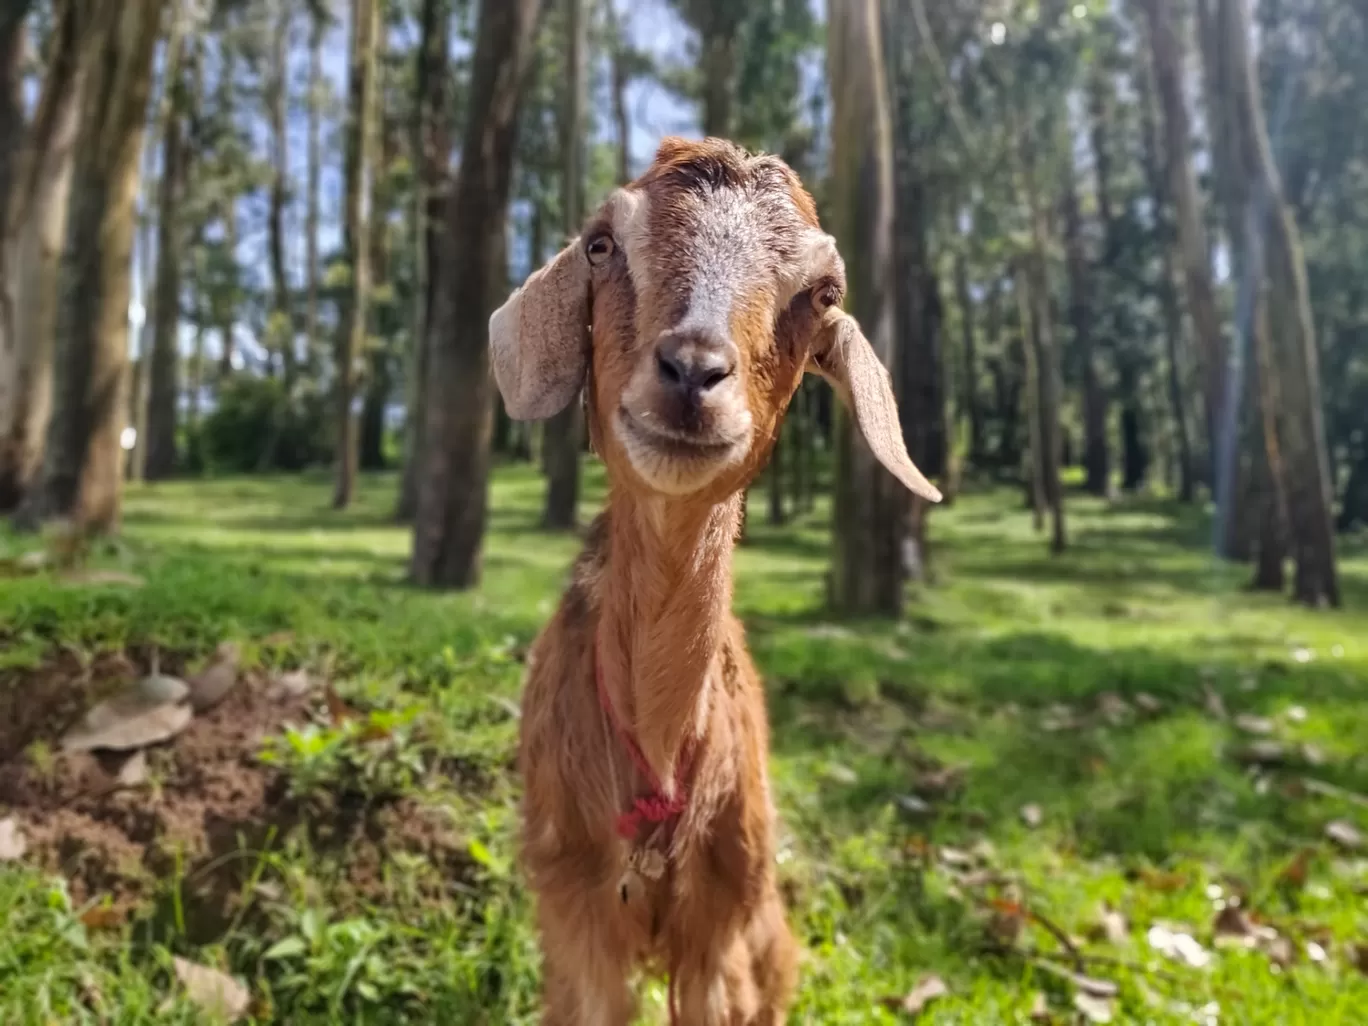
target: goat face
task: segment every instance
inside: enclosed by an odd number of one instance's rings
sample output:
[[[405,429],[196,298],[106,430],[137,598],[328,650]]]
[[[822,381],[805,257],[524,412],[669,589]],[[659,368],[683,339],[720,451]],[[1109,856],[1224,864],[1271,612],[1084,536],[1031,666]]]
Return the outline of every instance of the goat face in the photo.
[[[581,234],[491,317],[490,332],[494,372],[511,417],[542,418],[561,410],[587,386],[591,437],[616,480],[665,495],[724,494],[744,487],[768,458],[785,411],[806,369],[829,377],[850,405],[876,456],[913,490],[936,500],[939,494],[908,461],[886,372],[852,319],[838,309],[845,285],[843,264],[831,237],[821,230],[812,200],[794,173],[778,157],[751,156],[727,142],[667,139],[642,177],[611,195]]]

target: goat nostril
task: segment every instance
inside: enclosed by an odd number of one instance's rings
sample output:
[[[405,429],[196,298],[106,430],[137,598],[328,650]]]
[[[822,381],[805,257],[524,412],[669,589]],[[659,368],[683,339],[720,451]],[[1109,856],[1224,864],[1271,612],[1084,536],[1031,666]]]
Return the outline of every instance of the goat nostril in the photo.
[[[683,376],[679,367],[674,361],[664,354],[657,353],[657,363],[659,376],[666,382],[672,385],[680,384]]]
[[[700,385],[701,391],[707,391],[712,389],[730,376],[730,369],[718,368],[706,373],[702,378]]]

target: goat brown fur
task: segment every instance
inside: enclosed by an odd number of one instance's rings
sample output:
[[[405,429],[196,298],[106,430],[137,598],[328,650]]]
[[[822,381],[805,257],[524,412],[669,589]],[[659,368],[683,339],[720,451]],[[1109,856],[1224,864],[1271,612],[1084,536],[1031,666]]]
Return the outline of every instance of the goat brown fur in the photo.
[[[797,955],[774,880],[774,812],[767,773],[768,731],[763,688],[746,650],[742,627],[730,611],[732,553],[740,521],[741,492],[768,459],[789,401],[806,370],[828,376],[848,402],[874,452],[907,486],[931,499],[940,497],[906,458],[887,374],[853,321],[838,309],[844,283],[842,264],[797,176],[775,157],[752,157],[727,142],[666,140],[646,174],[611,197],[578,239],[524,285],[490,320],[495,377],[513,416],[545,417],[585,392],[592,445],[606,463],[611,490],[606,510],[593,524],[561,606],[532,649],[524,695],[520,759],[525,788],[522,862],[537,900],[543,954],[547,1026],[626,1026],[636,1015],[630,980],[639,968],[670,973],[673,1016],[688,1026],[760,1026],[783,1022],[795,982]],[[645,791],[657,786],[683,808],[643,838],[621,836],[617,818]],[[663,873],[633,872],[643,843],[659,849]],[[647,765],[643,770],[628,749],[633,740]]]

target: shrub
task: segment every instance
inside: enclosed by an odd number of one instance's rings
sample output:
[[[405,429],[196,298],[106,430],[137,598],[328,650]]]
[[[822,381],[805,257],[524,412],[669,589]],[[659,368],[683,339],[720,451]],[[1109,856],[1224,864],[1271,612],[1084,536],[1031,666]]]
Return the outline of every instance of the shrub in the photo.
[[[225,381],[219,390],[215,409],[204,418],[200,429],[197,449],[206,469],[213,471],[246,473],[268,470],[294,471],[328,461],[331,457],[326,396],[313,390],[287,393],[280,379],[240,375]]]

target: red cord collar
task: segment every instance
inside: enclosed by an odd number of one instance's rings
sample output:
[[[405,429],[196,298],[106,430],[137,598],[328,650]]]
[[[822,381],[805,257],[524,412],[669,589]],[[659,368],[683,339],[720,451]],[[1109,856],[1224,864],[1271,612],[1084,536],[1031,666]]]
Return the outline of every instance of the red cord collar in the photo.
[[[646,780],[650,788],[649,794],[633,798],[631,808],[617,816],[615,825],[619,836],[631,840],[637,838],[643,823],[661,824],[673,820],[684,812],[688,805],[687,783],[692,761],[691,746],[686,746],[676,767],[673,798],[666,796],[657,775],[649,763],[629,727],[621,720],[606,688],[599,642],[595,637],[595,673],[599,701],[622,745],[627,751],[638,771]]]

